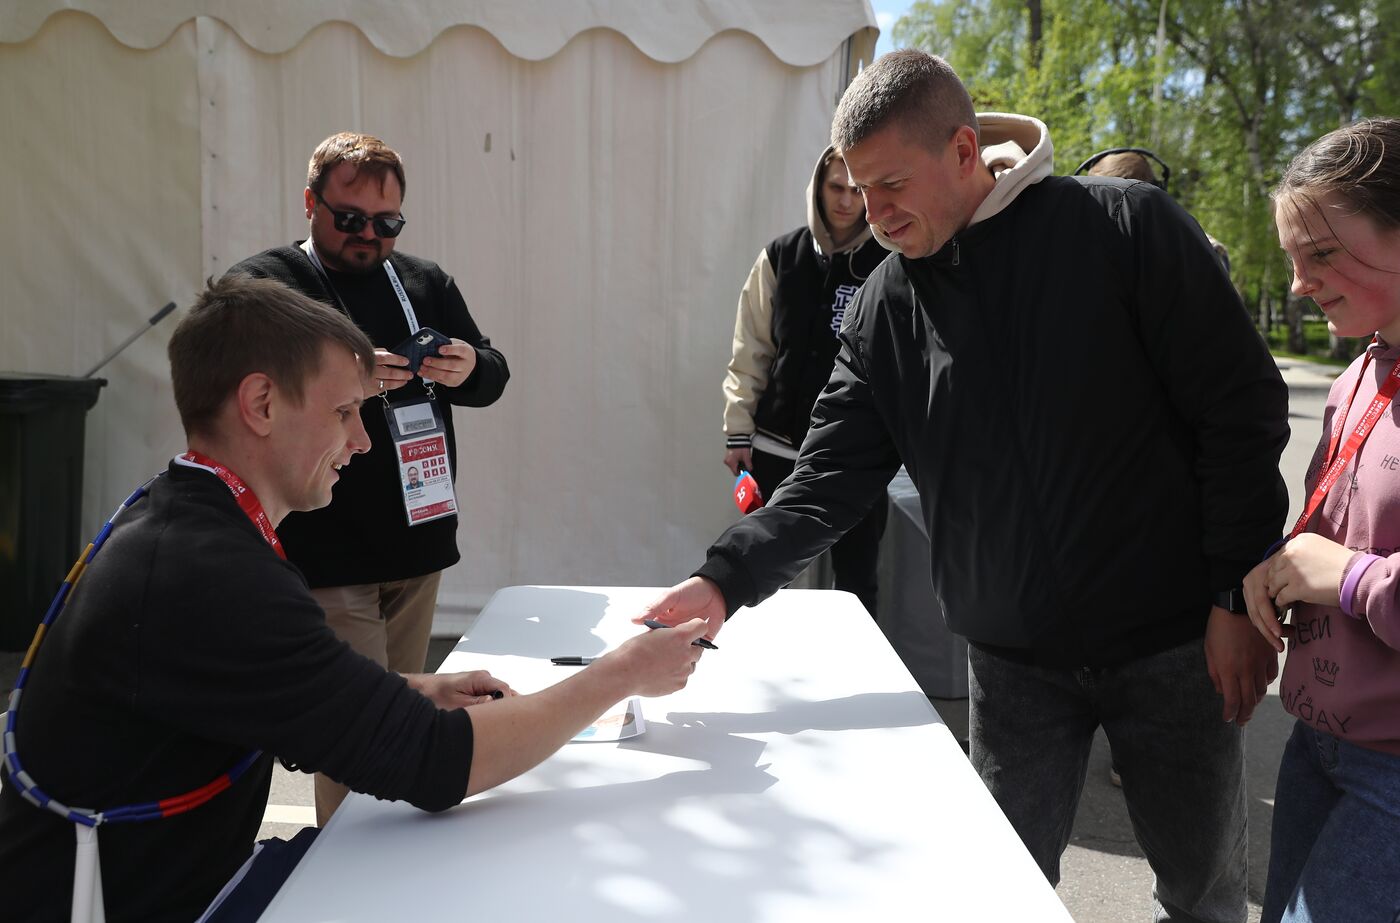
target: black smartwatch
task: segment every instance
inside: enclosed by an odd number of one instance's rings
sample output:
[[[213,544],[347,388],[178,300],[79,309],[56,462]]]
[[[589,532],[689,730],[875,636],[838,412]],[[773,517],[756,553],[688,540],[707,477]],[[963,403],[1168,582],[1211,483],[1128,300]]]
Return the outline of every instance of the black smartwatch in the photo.
[[[1215,593],[1213,597],[1213,605],[1238,615],[1247,615],[1248,612],[1242,587],[1235,587],[1231,589]]]

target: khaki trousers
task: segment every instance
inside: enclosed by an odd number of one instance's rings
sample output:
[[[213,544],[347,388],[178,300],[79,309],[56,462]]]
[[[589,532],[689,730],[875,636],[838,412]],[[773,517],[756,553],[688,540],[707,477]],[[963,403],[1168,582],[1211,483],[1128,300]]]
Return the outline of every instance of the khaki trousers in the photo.
[[[435,572],[425,576],[394,582],[313,589],[311,593],[324,610],[327,622],[337,636],[359,653],[373,660],[390,671],[404,674],[423,673],[441,573]],[[315,802],[318,827],[324,825],[349,792],[348,788],[317,772],[315,776]]]

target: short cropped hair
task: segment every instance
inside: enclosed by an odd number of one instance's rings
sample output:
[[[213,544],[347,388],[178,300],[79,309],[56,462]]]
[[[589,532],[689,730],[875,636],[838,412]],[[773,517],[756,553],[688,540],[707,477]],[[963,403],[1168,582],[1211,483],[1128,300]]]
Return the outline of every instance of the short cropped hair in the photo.
[[[906,138],[934,152],[945,145],[959,128],[965,125],[971,127],[980,140],[980,132],[971,98],[958,76],[943,58],[913,49],[901,49],[883,55],[859,74],[842,95],[833,120],[831,142],[837,151],[847,151],[890,124],[897,124]]]
[[[325,345],[342,345],[354,354],[367,378],[374,372],[374,349],[367,337],[343,314],[276,281],[234,273],[218,281],[211,280],[173,332],[168,349],[175,402],[187,436],[211,434],[220,411],[247,375],[262,371],[299,406],[307,380],[319,370]]]
[[[406,194],[406,181],[402,159],[399,154],[375,136],[353,132],[339,132],[323,140],[315,149],[308,165],[307,186],[315,195],[320,195],[331,172],[343,162],[355,165],[357,181],[361,176],[377,179],[382,188],[388,175],[392,174],[398,181],[401,192]]]
[[[1103,156],[1087,171],[1087,175],[1114,177],[1142,181],[1153,184],[1160,183],[1146,157],[1134,152],[1120,152]]]

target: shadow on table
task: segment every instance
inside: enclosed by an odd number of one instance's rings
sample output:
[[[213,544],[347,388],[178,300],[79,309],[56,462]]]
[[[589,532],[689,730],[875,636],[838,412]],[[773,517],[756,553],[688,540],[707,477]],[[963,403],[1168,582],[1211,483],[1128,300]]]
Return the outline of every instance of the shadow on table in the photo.
[[[440,815],[408,813],[364,819],[374,829],[359,832],[391,850],[397,837],[430,838],[437,849],[456,852],[451,871],[474,918],[543,919],[544,909],[529,883],[532,876],[550,876],[549,899],[560,918],[621,921],[706,919],[740,922],[770,918],[772,903],[811,901],[821,884],[812,880],[812,850],[821,855],[821,867],[860,867],[902,848],[877,836],[853,836],[848,828],[824,820],[820,802],[795,808],[779,799],[755,797],[777,783],[763,757],[768,743],[742,735],[764,732],[795,734],[808,729],[840,730],[935,723],[938,719],[921,693],[856,695],[824,702],[789,702],[763,713],[674,713],[648,724],[647,733],[619,746],[673,758],[683,767],[653,778],[636,779],[636,768],[571,758],[569,747],[531,772],[540,791],[490,791]],[[519,888],[502,888],[498,882],[473,884],[471,852],[490,849],[494,868],[519,868]],[[441,889],[442,866],[395,870],[397,889]],[[509,836],[488,842],[472,842],[472,827],[498,815],[508,818]],[[369,894],[359,910],[372,915],[376,898]],[[558,817],[590,819],[561,826]]]
[[[492,598],[494,602],[520,591],[520,600],[496,606],[498,611],[484,624],[479,622],[470,634],[455,646],[454,652],[514,655],[525,657],[542,658],[564,655],[593,656],[602,654],[607,648],[606,642],[592,631],[606,613],[609,598],[603,594],[568,588],[509,587],[501,590]]]
[[[668,712],[666,717],[672,724],[720,731],[727,734],[777,733],[791,735],[810,730],[849,730],[876,727],[909,727],[940,723],[938,715],[921,692],[864,693],[820,702],[789,700],[770,711],[755,713],[711,712]],[[872,713],[880,716],[878,723],[870,720]]]

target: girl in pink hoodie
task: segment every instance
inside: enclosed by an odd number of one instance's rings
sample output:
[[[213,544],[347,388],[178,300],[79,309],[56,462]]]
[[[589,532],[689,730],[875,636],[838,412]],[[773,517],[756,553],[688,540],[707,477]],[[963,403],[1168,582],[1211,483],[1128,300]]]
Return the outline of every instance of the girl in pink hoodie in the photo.
[[[1400,119],[1374,119],[1334,131],[1313,143],[1290,164],[1273,196],[1280,244],[1293,264],[1293,293],[1314,299],[1339,337],[1372,337],[1371,343],[1334,384],[1329,395],[1322,436],[1307,475],[1309,501],[1290,538],[1245,578],[1244,589],[1250,620],[1278,650],[1289,650],[1280,690],[1285,709],[1297,719],[1283,756],[1275,795],[1271,855],[1262,921],[1394,921],[1400,910],[1400,414],[1391,400],[1400,383]],[[1291,625],[1280,621],[1291,606]]]

